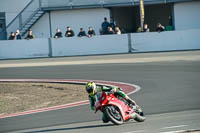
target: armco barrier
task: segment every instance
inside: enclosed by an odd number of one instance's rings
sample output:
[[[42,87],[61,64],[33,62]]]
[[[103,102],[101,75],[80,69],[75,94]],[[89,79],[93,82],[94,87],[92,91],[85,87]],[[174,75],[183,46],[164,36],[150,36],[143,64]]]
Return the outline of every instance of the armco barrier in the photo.
[[[128,51],[128,41],[127,34],[122,34],[124,35],[112,35],[98,36],[94,36],[90,38],[84,37],[81,38],[77,37],[70,38],[56,39],[52,39],[52,55],[55,56],[65,56],[84,55],[105,54],[120,53],[127,53]]]
[[[14,40],[4,41],[0,41],[0,59],[7,59],[24,58],[29,58],[44,57],[48,57],[49,53],[48,39],[34,39],[30,40]]]
[[[135,34],[131,34],[131,38],[132,52],[145,52],[164,51],[185,50],[189,50],[200,49],[200,29],[196,29],[198,30],[193,30],[175,31],[167,31],[159,33],[158,32],[140,33]]]

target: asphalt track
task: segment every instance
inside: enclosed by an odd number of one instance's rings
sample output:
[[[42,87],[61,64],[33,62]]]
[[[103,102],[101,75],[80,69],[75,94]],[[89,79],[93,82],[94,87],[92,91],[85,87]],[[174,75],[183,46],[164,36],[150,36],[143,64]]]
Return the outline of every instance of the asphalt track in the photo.
[[[111,123],[107,124],[102,124],[100,120],[101,114],[99,113],[96,115],[90,110],[88,105],[82,105],[82,106],[34,114],[8,118],[0,119],[0,132],[18,131],[19,132],[96,132],[121,132],[125,133],[144,132],[165,132],[177,130],[194,129],[200,129],[200,58],[194,59],[196,60],[185,58],[189,56],[195,56],[195,58],[200,55],[198,51],[195,52],[185,52],[156,54],[119,55],[110,57],[111,59],[120,58],[118,59],[132,58],[136,58],[141,61],[143,57],[146,59],[154,57],[160,57],[160,60],[146,62],[110,63],[86,64],[46,66],[10,67],[4,67],[0,68],[0,78],[3,79],[7,78],[14,79],[31,79],[82,79],[105,80],[130,83],[139,85],[142,89],[138,92],[131,95],[143,109],[147,115],[147,121],[140,123],[130,122],[121,126],[113,126]],[[0,61],[0,65],[5,63],[32,62],[45,62],[49,59],[40,59],[38,60],[5,61]],[[103,56],[99,57],[84,57],[87,61],[96,58],[107,59],[107,56]],[[58,60],[69,60],[65,58],[61,59],[57,58],[52,60],[54,62]],[[177,56],[184,58],[174,60],[172,57],[176,57]],[[71,60],[78,60],[77,57],[70,57]],[[162,58],[168,58],[168,60],[162,60]],[[80,57],[81,62],[84,59]]]

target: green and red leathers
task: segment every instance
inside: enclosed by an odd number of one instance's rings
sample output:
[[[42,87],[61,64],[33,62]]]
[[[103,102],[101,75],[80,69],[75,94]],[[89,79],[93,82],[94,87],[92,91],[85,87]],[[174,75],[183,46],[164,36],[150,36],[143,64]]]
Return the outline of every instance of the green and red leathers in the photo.
[[[101,86],[97,86],[97,91],[94,95],[90,95],[88,96],[90,103],[91,109],[94,110],[95,110],[95,107],[94,106],[96,101],[96,97],[99,93],[103,91],[108,92],[112,92],[116,94],[122,96],[120,97],[126,98],[127,95],[119,88],[111,87]],[[103,122],[108,122],[108,120],[103,113],[102,118]]]

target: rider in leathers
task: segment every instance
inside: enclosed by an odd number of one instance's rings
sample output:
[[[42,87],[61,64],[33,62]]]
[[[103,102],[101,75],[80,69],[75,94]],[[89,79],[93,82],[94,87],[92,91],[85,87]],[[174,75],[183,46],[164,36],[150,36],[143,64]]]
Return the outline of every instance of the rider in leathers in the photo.
[[[111,92],[122,97],[129,102],[130,102],[134,105],[136,106],[135,100],[134,102],[131,98],[130,98],[119,88],[112,87],[100,86],[96,86],[96,84],[94,82],[90,81],[87,83],[86,84],[86,91],[87,91],[89,95],[88,97],[90,102],[91,108],[93,110],[95,110],[95,107],[94,107],[96,99],[95,96],[97,96],[98,93],[103,91],[107,92]],[[109,122],[109,121],[103,113],[102,118],[103,122],[105,123]]]

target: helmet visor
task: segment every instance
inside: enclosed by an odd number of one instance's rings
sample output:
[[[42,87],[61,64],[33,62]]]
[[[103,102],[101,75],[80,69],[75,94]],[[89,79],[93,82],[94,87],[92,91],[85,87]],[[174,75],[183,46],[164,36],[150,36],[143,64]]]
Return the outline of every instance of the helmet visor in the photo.
[[[92,87],[89,87],[86,89],[88,93],[94,92],[93,91]]]

